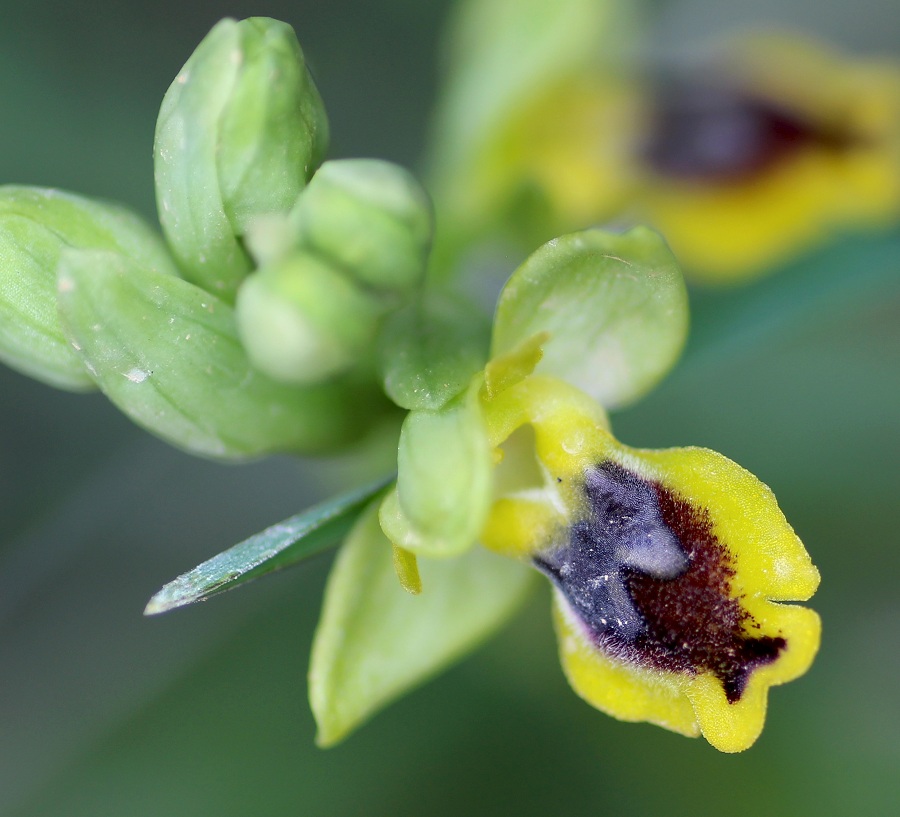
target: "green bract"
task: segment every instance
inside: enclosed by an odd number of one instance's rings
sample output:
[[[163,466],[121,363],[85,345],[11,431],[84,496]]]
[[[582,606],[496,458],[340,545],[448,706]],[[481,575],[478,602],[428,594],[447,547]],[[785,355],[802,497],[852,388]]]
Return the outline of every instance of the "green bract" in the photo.
[[[187,278],[229,301],[252,266],[241,239],[256,217],[288,211],[325,154],[328,130],[325,112],[291,27],[269,18],[251,18],[243,21],[223,20],[202,41],[166,93],[158,118],[154,151],[157,198],[164,233]]]
[[[136,422],[175,445],[200,455],[222,458],[246,458],[277,451],[314,452],[328,450],[361,433],[365,422],[360,410],[360,397],[343,384],[309,387],[294,387],[276,383],[252,367],[239,341],[233,309],[223,301],[184,280],[144,269],[110,252],[69,250],[61,257],[59,277],[60,312],[65,329],[100,388],[125,413]],[[378,414],[374,406],[367,413]]]
[[[454,560],[420,560],[424,593],[414,596],[402,589],[394,572],[391,544],[379,528],[375,504],[361,517],[340,552],[328,580],[322,614],[314,639],[309,676],[309,698],[318,727],[318,743],[326,747],[339,741],[386,704],[450,664],[500,627],[520,606],[536,575],[528,567],[478,548]]]
[[[539,333],[548,333],[537,373],[551,374],[574,384],[608,408],[620,407],[647,393],[670,369],[681,353],[688,329],[687,293],[677,263],[661,237],[647,228],[637,227],[621,235],[593,229],[552,240],[533,254],[509,279],[499,299],[494,325],[493,356],[504,355]]]
[[[0,190],[0,360],[37,379],[59,388],[82,390],[93,388],[93,380],[65,337],[58,319],[56,269],[60,254],[67,248],[108,250],[151,270],[171,275],[177,272],[161,240],[137,215],[118,205],[93,200],[56,190],[4,185]]]
[[[406,292],[418,286],[422,281],[433,232],[433,218],[430,200],[421,186],[409,172],[399,166],[381,160],[356,159],[325,162],[299,197],[291,216],[300,243],[345,269],[363,284],[379,291]]]
[[[293,383],[316,383],[348,370],[365,357],[374,337],[383,305],[361,289],[347,276],[331,264],[305,252],[298,252],[258,271],[245,281],[238,294],[237,315],[242,341],[254,365],[277,380]]]

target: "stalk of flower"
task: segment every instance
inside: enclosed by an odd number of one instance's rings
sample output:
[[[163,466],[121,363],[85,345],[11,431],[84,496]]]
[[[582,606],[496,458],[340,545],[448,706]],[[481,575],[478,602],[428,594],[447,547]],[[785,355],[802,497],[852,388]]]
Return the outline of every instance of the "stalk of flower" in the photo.
[[[655,234],[638,228],[621,236],[595,231],[563,237],[542,248],[513,275],[501,296],[494,325],[492,358],[461,393],[439,407],[411,410],[400,435],[398,484],[379,505],[380,533],[366,514],[331,577],[311,665],[311,699],[324,745],[335,742],[405,686],[448,660],[458,648],[452,637],[446,653],[435,647],[447,626],[429,605],[429,594],[445,618],[448,584],[457,584],[470,609],[503,598],[511,611],[522,596],[523,567],[545,575],[554,587],[554,613],[563,667],[575,691],[595,707],[623,720],[646,720],[687,735],[702,734],[721,751],[740,751],[753,744],[763,726],[768,688],[805,673],[818,647],[819,623],[814,611],[782,603],[810,598],[819,576],[767,487],[727,458],[705,449],[636,450],[615,441],[599,396],[611,406],[632,400],[650,388],[672,364],[685,335],[684,287],[669,251]],[[368,616],[384,616],[396,640],[405,637],[404,615],[429,621],[433,662],[406,677],[368,677],[378,659],[363,655],[354,613],[347,613],[347,582],[352,573]],[[359,569],[366,548],[386,554],[392,549],[401,585],[420,596],[403,603],[384,584],[392,566],[386,555],[371,580]],[[473,558],[483,547],[510,560],[513,569],[494,572],[493,587],[478,589]],[[643,331],[656,338],[657,348],[644,344]],[[365,632],[388,636],[370,621]],[[369,690],[360,692],[361,678],[369,679]],[[593,331],[581,331],[587,315]]]

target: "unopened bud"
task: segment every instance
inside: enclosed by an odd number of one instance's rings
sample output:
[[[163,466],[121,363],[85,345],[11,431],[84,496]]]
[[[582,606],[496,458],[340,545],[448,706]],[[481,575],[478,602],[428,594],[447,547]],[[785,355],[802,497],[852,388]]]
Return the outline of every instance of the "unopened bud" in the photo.
[[[322,159],[327,148],[328,126],[322,101],[309,74],[295,34],[289,25],[265,17],[239,21],[224,19],[202,41],[169,88],[158,116],[154,153],[157,197],[163,230],[188,279],[231,301],[242,279],[251,271],[251,263],[241,240],[250,223],[258,216],[288,211]]]
[[[428,195],[412,175],[402,167],[380,160],[355,159],[325,162],[300,196],[291,215],[303,246],[334,262],[366,286],[385,292],[407,292],[416,288],[423,279],[433,231],[433,211]]]
[[[315,453],[333,450],[364,431],[366,416],[378,413],[352,384],[337,382],[306,387],[278,384],[252,366],[238,337],[233,307],[187,281],[140,268],[117,253],[68,249],[61,257],[59,267],[59,305],[62,323],[102,391],[131,419],[171,443],[199,455],[227,459],[253,457],[275,452]]]
[[[311,383],[320,382],[352,368],[356,362],[371,352],[379,318],[385,308],[381,300],[366,292],[342,272],[327,262],[308,253],[298,252],[279,262],[263,268],[246,280],[238,294],[237,315],[241,338],[251,360],[257,368],[279,381],[294,383]]]
[[[62,331],[57,310],[57,267],[62,250],[69,248],[103,250],[126,257],[139,266],[170,275],[178,273],[160,237],[135,214],[120,206],[50,189],[4,185],[0,190],[0,360],[20,371],[50,385],[71,390],[86,390],[94,387],[94,381]]]

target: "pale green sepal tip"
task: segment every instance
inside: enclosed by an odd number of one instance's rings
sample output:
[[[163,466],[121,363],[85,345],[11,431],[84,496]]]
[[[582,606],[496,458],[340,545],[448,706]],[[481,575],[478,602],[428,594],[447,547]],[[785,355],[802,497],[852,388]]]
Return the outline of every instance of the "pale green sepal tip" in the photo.
[[[385,393],[400,407],[408,410],[439,409],[465,389],[475,374],[482,369],[487,359],[490,329],[487,318],[465,300],[444,292],[425,291],[412,303],[394,313],[387,318],[379,334],[378,357]]]
[[[398,482],[396,490],[386,497],[381,517],[384,532],[394,543],[420,556],[436,558],[456,556],[473,547],[487,517],[492,497],[493,462],[477,396],[480,383],[439,411],[411,411],[402,427],[398,451]]]
[[[198,455],[227,459],[255,457],[278,451],[312,453],[332,450],[360,433],[359,400],[340,384],[316,387],[292,387],[277,383],[252,367],[238,338],[232,307],[189,282],[152,272],[109,252],[68,250],[60,259],[59,302],[63,326],[101,390],[132,420],[176,446]]]
[[[57,266],[60,255],[66,248],[100,249],[120,253],[164,274],[176,274],[175,266],[161,239],[140,217],[121,206],[52,189],[8,185],[0,187],[0,360],[27,375],[53,386],[74,391],[83,391],[95,388],[94,381],[64,334],[57,311]]]
[[[688,308],[686,287],[675,259],[660,235],[642,226],[621,234],[595,229],[556,238],[539,249],[512,275],[502,291],[496,311],[492,348],[494,356],[505,354],[540,331],[549,334],[537,372],[563,378],[592,396],[608,409],[623,406],[646,394],[672,367],[681,353],[688,330]]]
[[[213,557],[167,584],[150,599],[144,611],[145,615],[155,615],[205,600],[274,571],[297,564],[333,546],[346,535],[367,503],[393,481],[393,477],[332,498],[272,526]]]
[[[225,209],[235,233],[243,235],[253,219],[264,214],[288,211],[324,157],[328,141],[328,124],[323,102],[307,69],[302,51],[293,29],[287,24],[270,18],[254,17],[236,23],[240,39],[241,63],[235,85],[224,108],[219,124],[217,166]]]
[[[526,565],[496,555],[479,547],[454,560],[418,560],[425,592],[414,596],[402,588],[394,571],[392,544],[384,537],[377,520],[377,503],[373,503],[358,521],[338,555],[327,583],[322,612],[313,643],[309,676],[310,703],[318,727],[317,744],[325,748],[335,745],[386,705],[456,661],[497,630],[519,609],[537,574]]]
[[[231,19],[224,19],[214,26],[197,47],[165,94],[157,121],[154,145],[154,169],[157,203],[163,232],[186,277],[209,291],[226,298],[232,298],[240,282],[250,269],[250,262],[225,212],[216,163],[220,119],[236,82],[242,59],[238,23]]]
[[[325,162],[299,197],[291,214],[301,244],[339,265],[364,285],[383,292],[408,292],[419,286],[423,280],[433,232],[433,212],[429,197],[410,172],[393,163],[372,159],[350,159]]]
[[[383,305],[379,300],[361,289],[344,274],[327,263],[307,253],[297,253],[284,260],[263,268],[249,277],[239,291],[236,308],[241,339],[253,364],[272,378],[286,383],[309,384],[320,382],[349,370],[367,354],[374,340]]]

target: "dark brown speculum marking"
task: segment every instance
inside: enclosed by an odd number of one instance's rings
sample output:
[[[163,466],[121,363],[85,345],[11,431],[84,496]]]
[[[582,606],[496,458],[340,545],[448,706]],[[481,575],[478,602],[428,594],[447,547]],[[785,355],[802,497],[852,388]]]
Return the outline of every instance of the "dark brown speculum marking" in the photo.
[[[774,660],[787,644],[784,638],[749,634],[760,626],[731,594],[735,570],[733,557],[714,535],[707,511],[692,506],[657,483],[649,482],[609,461],[598,466],[586,474],[587,515],[571,527],[568,543],[534,559],[536,566],[554,581],[597,644],[609,655],[661,670],[692,673],[709,672],[719,679],[729,703],[740,700],[752,670]]]
[[[692,181],[714,183],[739,182],[764,172],[783,159],[807,146],[818,146],[838,150],[845,148],[855,141],[851,134],[835,132],[834,128],[739,86],[706,78],[689,77],[660,83],[655,93],[649,133],[639,151],[643,160],[660,175]]]

